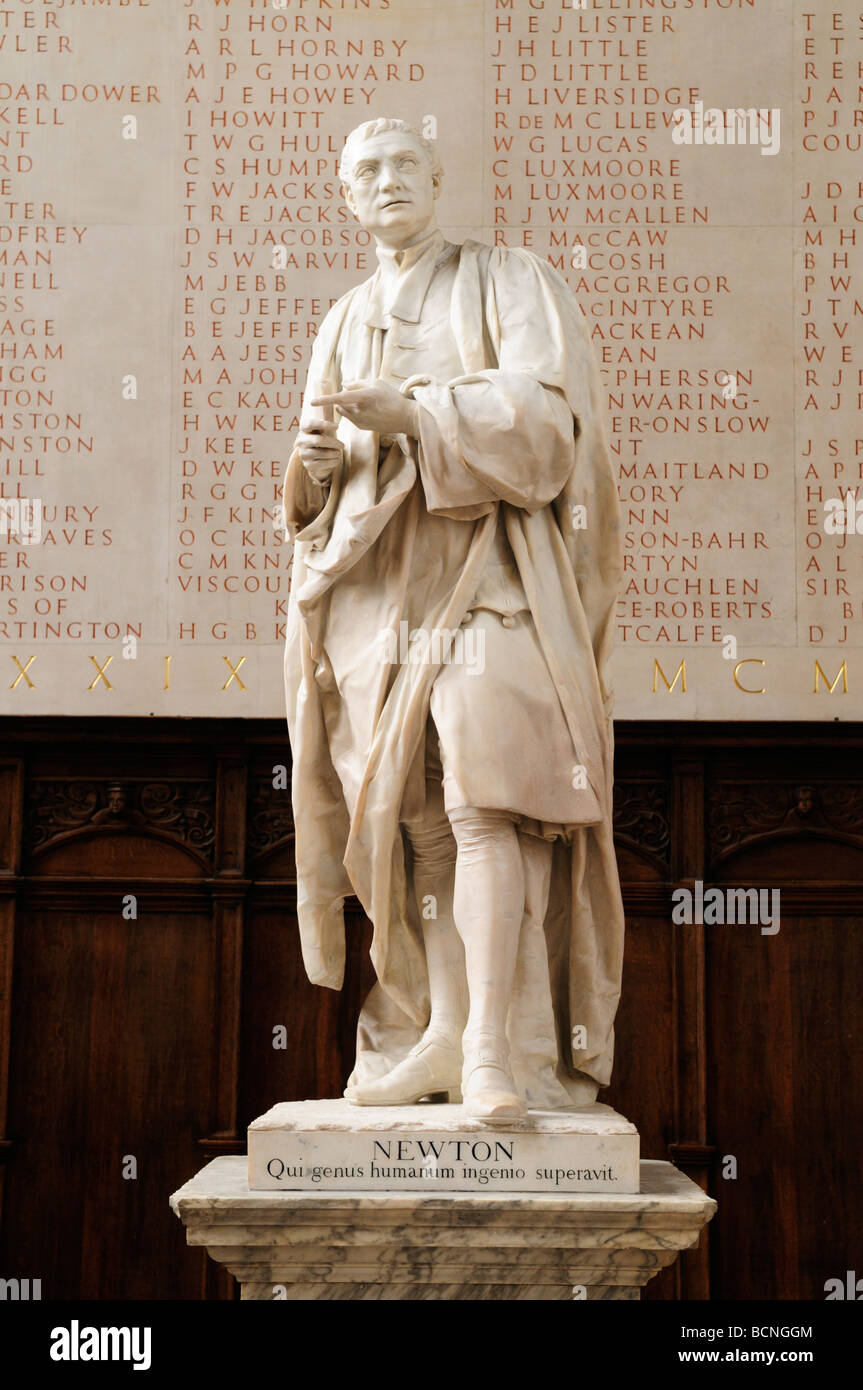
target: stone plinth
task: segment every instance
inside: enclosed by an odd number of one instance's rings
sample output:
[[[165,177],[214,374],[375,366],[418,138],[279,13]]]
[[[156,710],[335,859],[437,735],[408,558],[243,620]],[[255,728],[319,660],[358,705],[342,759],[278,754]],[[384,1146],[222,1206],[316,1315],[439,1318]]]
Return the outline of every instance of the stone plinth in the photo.
[[[249,1185],[251,1190],[361,1191],[372,1192],[429,1191],[518,1193],[523,1192],[639,1192],[639,1135],[634,1125],[605,1104],[596,1104],[569,1111],[532,1111],[513,1126],[493,1129],[465,1117],[462,1105],[420,1105],[393,1107],[358,1107],[343,1099],[280,1103],[251,1124],[248,1131]]]
[[[505,1300],[638,1299],[641,1288],[681,1250],[694,1246],[717,1204],[668,1162],[642,1161],[639,1194],[589,1193],[512,1193],[249,1191],[245,1157],[216,1158],[171,1197],[172,1208],[185,1224],[189,1245],[201,1246],[238,1279],[244,1300]]]

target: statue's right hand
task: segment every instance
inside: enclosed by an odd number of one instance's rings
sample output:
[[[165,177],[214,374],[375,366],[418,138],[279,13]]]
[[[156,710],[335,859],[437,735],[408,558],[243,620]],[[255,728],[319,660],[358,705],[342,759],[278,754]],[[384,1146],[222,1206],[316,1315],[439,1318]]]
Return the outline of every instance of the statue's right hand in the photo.
[[[307,420],[296,438],[295,447],[300,453],[301,460],[309,476],[320,485],[329,481],[336,468],[340,465],[343,455],[343,446],[336,436],[337,423],[321,418],[313,418]]]

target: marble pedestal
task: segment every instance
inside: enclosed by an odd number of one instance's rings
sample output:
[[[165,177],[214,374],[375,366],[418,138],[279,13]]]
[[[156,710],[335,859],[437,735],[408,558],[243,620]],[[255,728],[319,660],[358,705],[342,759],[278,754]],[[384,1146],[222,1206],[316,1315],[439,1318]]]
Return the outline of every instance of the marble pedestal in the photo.
[[[519,1122],[493,1129],[466,1117],[462,1104],[423,1104],[393,1107],[358,1107],[341,1098],[278,1104],[248,1127],[249,1187],[253,1190],[359,1191],[393,1193],[400,1191],[494,1192],[501,1196],[523,1192],[639,1192],[640,1140],[635,1126],[604,1103],[569,1110],[531,1111]]]
[[[171,1197],[172,1208],[186,1226],[189,1245],[201,1246],[239,1280],[243,1300],[504,1300],[639,1299],[641,1288],[681,1250],[694,1246],[717,1204],[669,1162],[642,1161],[639,1193],[552,1193],[250,1191],[246,1157],[216,1158]]]

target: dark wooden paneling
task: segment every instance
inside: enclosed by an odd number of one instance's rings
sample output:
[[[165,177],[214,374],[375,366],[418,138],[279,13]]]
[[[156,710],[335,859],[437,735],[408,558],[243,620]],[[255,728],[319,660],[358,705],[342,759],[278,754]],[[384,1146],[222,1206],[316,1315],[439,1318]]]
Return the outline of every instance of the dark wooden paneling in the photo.
[[[188,1249],[166,1198],[212,1154],[243,1151],[246,1123],[279,1100],[339,1094],[352,1066],[357,1013],[373,978],[368,956],[370,928],[356,904],[348,906],[348,958],[343,992],[317,989],[305,978],[297,935],[290,793],[273,771],[290,760],[282,721],[55,720],[5,720],[16,756],[0,758],[0,1180],[0,1274],[43,1279],[44,1297],[233,1298],[232,1282],[200,1253]],[[617,726],[615,838],[629,926],[613,1085],[599,1096],[638,1123],[645,1157],[671,1158],[719,1200],[719,1213],[700,1244],[649,1285],[646,1298],[823,1297],[823,1283],[860,1263],[853,1239],[863,1223],[858,1167],[863,1026],[860,882],[863,877],[863,732],[861,728],[654,724]],[[671,925],[671,892],[700,878],[709,884],[781,888],[781,929]],[[121,902],[130,893],[138,899],[138,920],[124,920]],[[138,1160],[137,1180],[122,1177],[124,1154]],[[723,1178],[723,1157],[737,1158],[737,1179]],[[287,1048],[272,1046],[276,1026],[287,1029]]]
[[[194,1298],[200,1287],[199,1257],[190,1257],[164,1196],[201,1165],[196,1140],[207,1129],[213,1104],[211,1085],[216,945],[208,913],[149,915],[142,897],[138,921],[122,921],[119,912],[67,912],[24,907],[18,923],[13,994],[13,1046],[8,1131],[14,1147],[8,1169],[2,1245],[3,1268],[41,1281],[44,1298]],[[126,1155],[137,1161],[137,1179],[122,1177]]]
[[[375,979],[368,957],[372,929],[359,910],[347,915],[348,958],[342,992],[311,986],[304,972],[293,904],[293,886],[281,885],[278,891],[256,893],[249,902],[246,931],[245,978],[245,1009],[243,1021],[242,1110],[244,1125],[280,1100],[323,1098],[341,1095],[353,1065],[357,1020],[362,1000]],[[280,1024],[287,1030],[287,1048],[275,1049],[273,1029]],[[282,907],[272,900],[280,896]]]
[[[675,1137],[674,1114],[674,961],[673,938],[663,917],[627,916],[622,999],[615,1023],[615,1064],[611,1087],[599,1094],[599,1099],[617,1109],[637,1126],[641,1140],[641,1153],[644,1158],[668,1158],[668,1146]],[[678,1280],[673,1266],[652,1281],[642,1296],[649,1299],[675,1298]]]
[[[23,763],[18,759],[0,759],[0,1223],[3,1212],[6,1165],[10,1152],[8,1133],[8,1105],[12,1026],[12,985],[13,977],[16,875],[20,867],[21,845],[21,808],[23,792]]]

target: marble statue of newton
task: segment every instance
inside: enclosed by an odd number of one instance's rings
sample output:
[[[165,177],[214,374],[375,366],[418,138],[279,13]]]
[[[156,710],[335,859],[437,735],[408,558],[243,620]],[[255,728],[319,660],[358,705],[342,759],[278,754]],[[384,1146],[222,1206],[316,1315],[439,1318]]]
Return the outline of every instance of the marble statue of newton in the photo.
[[[532,1110],[590,1105],[610,1078],[623,949],[623,914],[611,833],[612,738],[609,660],[622,557],[617,492],[604,436],[600,382],[584,319],[566,283],[545,261],[525,250],[447,241],[435,221],[443,171],[432,143],[404,121],[378,118],[354,130],[344,146],[340,174],[348,207],[376,240],[378,270],[330,309],[314,343],[301,423],[283,486],[285,521],[296,543],[284,665],[292,753],[299,926],[309,979],[338,990],[345,974],[344,898],[356,892],[374,927],[371,955],[377,978],[359,1017],[356,1064],[345,1094],[357,1106],[407,1105],[445,1094],[473,1123],[511,1125]]]

